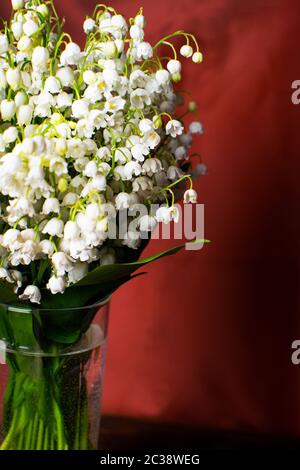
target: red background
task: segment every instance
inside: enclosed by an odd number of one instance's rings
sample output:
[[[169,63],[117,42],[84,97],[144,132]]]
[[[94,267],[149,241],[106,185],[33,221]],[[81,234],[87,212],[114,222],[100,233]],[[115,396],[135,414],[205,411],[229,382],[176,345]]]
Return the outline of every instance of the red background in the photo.
[[[299,303],[299,162],[300,108],[291,104],[291,82],[300,78],[299,27],[300,4],[298,0],[167,0],[157,2],[150,0],[112,0],[111,5],[127,16],[132,16],[142,4],[148,20],[147,37],[151,41],[180,28],[197,34],[206,58],[200,67],[186,61],[183,88],[193,90],[206,131],[204,136],[197,140],[196,149],[202,153],[209,167],[209,176],[199,179],[198,190],[206,209],[206,236],[214,242],[198,253],[184,252],[174,257],[160,261],[149,268],[149,274],[120,289],[113,299],[103,411],[169,421],[188,422],[217,427],[300,434],[300,367],[293,366],[290,359],[292,340],[300,338]],[[79,42],[83,40],[81,24],[86,14],[94,9],[96,0],[69,0],[62,2],[56,1],[59,12],[67,17],[67,28]],[[175,243],[153,241],[147,250],[148,254]],[[0,7],[0,14],[8,14],[10,1],[3,0]]]

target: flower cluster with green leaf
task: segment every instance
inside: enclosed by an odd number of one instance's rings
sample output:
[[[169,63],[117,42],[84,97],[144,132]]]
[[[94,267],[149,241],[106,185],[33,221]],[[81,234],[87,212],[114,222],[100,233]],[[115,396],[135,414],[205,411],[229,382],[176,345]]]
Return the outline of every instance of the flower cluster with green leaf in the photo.
[[[175,92],[173,84],[181,80],[181,66],[180,55],[200,64],[202,57],[195,36],[181,31],[168,35],[153,46],[144,39],[145,18],[142,10],[128,22],[110,6],[98,5],[91,17],[86,18],[83,25],[86,36],[85,46],[82,50],[63,29],[63,23],[58,16],[52,0],[45,1],[33,0],[12,0],[13,13],[11,21],[6,23],[0,35],[0,243],[1,264],[0,271],[1,286],[13,291],[18,300],[40,303],[44,295],[62,293],[81,282],[99,267],[114,266],[118,263],[136,261],[143,246],[141,233],[153,230],[157,222],[167,223],[179,217],[174,204],[178,196],[176,189],[186,182],[184,202],[197,202],[197,195],[192,184],[189,154],[193,134],[202,134],[202,125],[194,121],[186,131],[182,118],[176,116],[176,108],[182,104],[182,97]],[[149,212],[140,219],[138,231],[113,240],[108,237],[109,216],[105,208],[107,203],[113,204],[116,211],[130,208],[138,203],[147,205]],[[171,40],[178,36],[183,39],[179,55]],[[170,49],[171,55],[163,58],[158,54],[160,46]],[[164,204],[154,214],[150,208],[155,203]],[[193,102],[189,104],[189,111],[196,110]],[[202,163],[197,170],[206,170]]]

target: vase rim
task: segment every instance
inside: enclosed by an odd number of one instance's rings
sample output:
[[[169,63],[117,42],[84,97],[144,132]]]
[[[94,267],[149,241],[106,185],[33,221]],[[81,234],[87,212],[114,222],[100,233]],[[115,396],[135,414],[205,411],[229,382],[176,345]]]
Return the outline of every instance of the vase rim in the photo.
[[[79,307],[66,307],[44,308],[46,307],[39,308],[36,304],[30,305],[18,305],[0,302],[0,306],[8,308],[14,312],[30,313],[33,311],[43,312],[60,311],[62,312],[67,311],[81,310],[93,308],[99,308],[107,304],[111,301],[112,295],[110,295],[101,301],[97,302],[93,304],[84,305]]]

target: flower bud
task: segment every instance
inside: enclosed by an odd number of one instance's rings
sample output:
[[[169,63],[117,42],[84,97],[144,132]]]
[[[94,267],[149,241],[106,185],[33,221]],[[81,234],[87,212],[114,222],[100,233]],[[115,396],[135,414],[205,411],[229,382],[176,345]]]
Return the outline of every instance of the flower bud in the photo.
[[[90,203],[92,204],[88,204],[85,211],[85,215],[86,215],[88,219],[96,221],[100,216],[100,208],[98,204],[96,203]]]
[[[10,121],[14,116],[16,112],[16,106],[14,101],[12,100],[2,100],[0,104],[0,109],[3,122],[4,121]]]
[[[175,151],[175,156],[176,160],[181,160],[185,158],[187,153],[187,151],[185,147],[181,145],[182,146],[177,147]]]
[[[156,81],[161,85],[165,85],[169,83],[170,81],[170,74],[167,70],[163,69],[159,70],[158,70],[155,75]]]
[[[54,124],[56,127],[59,123],[60,125],[64,120],[63,116],[61,114],[57,113],[53,113],[51,117],[51,124]]]
[[[39,12],[43,17],[47,18],[49,15],[49,9],[46,4],[42,4],[37,7],[37,12]]]
[[[196,63],[201,63],[203,60],[203,54],[200,52],[195,52],[192,57],[193,62]]]
[[[116,39],[115,42],[115,43],[118,53],[122,53],[124,50],[124,40],[120,39]]]
[[[70,87],[74,81],[74,74],[73,70],[69,67],[64,67],[60,69],[59,69],[56,75],[57,77],[60,81],[63,87]]]
[[[70,206],[74,205],[77,201],[79,197],[76,193],[74,193],[70,192],[65,195],[62,202],[62,206]]]
[[[192,101],[190,102],[189,103],[188,108],[189,112],[195,112],[197,110],[197,106],[196,102]]]
[[[27,72],[26,71],[22,71],[21,74],[23,85],[26,88],[30,88],[32,83],[31,79],[31,75]]]
[[[145,26],[145,17],[142,15],[141,14],[137,15],[134,19],[134,23],[140,28],[143,29]]]
[[[179,73],[175,73],[177,74],[173,74],[172,77],[172,81],[175,83],[179,83],[181,80],[181,74]]]
[[[190,124],[189,129],[191,134],[203,134],[203,126],[201,122],[199,122],[195,121]]]
[[[58,190],[63,193],[64,192],[66,192],[68,188],[68,183],[67,179],[63,178],[60,178],[58,184]]]
[[[142,133],[145,134],[150,132],[153,131],[154,124],[153,123],[151,120],[144,118],[139,123],[139,128]]]
[[[191,57],[193,54],[193,50],[191,46],[189,45],[185,45],[181,47],[180,51],[181,55],[187,58]]]
[[[12,6],[13,9],[16,10],[20,9],[24,7],[24,0],[11,0]]]
[[[26,138],[25,138],[22,143],[22,151],[27,155],[31,155],[34,151],[34,141],[32,139]]]
[[[24,23],[23,27],[23,31],[26,36],[30,37],[34,35],[38,30],[39,28],[39,24],[35,21],[31,19],[29,19]]]
[[[144,32],[142,28],[135,24],[130,28],[130,37],[135,40],[138,41],[142,41],[144,37]]]
[[[29,105],[21,105],[17,111],[17,118],[18,124],[22,126],[30,124],[33,116],[33,110],[31,106]]]
[[[6,74],[4,70],[0,69],[0,90],[5,89],[7,85],[7,83]]]
[[[100,48],[104,56],[108,59],[116,57],[118,51],[114,41],[109,41],[102,43]]]
[[[18,42],[17,47],[19,50],[20,51],[24,53],[28,53],[32,51],[33,44],[31,39],[27,36],[23,35]]]
[[[47,66],[49,58],[49,52],[46,48],[39,46],[34,49],[32,57],[32,62],[33,68],[37,69],[41,71],[45,71],[47,68]]]
[[[6,144],[12,143],[16,141],[18,137],[18,131],[16,127],[11,126],[3,132],[3,139]]]
[[[167,65],[167,68],[171,74],[172,75],[176,74],[181,72],[181,64],[178,60],[172,59],[174,60],[170,60]]]
[[[96,176],[98,171],[98,167],[96,161],[92,160],[90,161],[89,161],[85,167],[84,172],[83,170],[83,175],[89,177],[94,177]]]
[[[54,32],[50,33],[50,35],[48,44],[48,48],[52,51],[54,52],[55,50],[58,38],[58,35],[55,33]]]
[[[203,163],[198,163],[196,167],[192,173],[193,178],[197,178],[198,176],[202,176],[206,175],[208,170],[206,165]]]
[[[57,153],[61,156],[65,155],[67,151],[67,143],[65,139],[61,138],[60,138],[56,140],[55,145],[55,149]]]
[[[77,126],[77,123],[74,121],[68,121],[68,125],[70,129],[75,130]]]
[[[88,85],[92,85],[96,83],[97,81],[97,75],[91,70],[85,70],[83,74],[83,78],[84,82]]]
[[[84,21],[83,28],[86,34],[92,33],[96,25],[95,21],[91,18],[88,18]]]
[[[25,59],[26,59],[26,54],[20,51],[18,51],[15,55],[15,61],[16,65],[23,64]]]
[[[155,115],[157,116],[154,116],[152,120],[153,120],[153,122],[155,129],[157,129],[161,128],[163,123],[162,124],[162,119],[160,115]]]
[[[17,90],[20,87],[21,83],[21,74],[20,70],[16,68],[14,69],[11,68],[7,70],[6,77],[7,81],[9,85],[13,90]]]
[[[72,113],[75,118],[85,118],[87,115],[89,111],[89,103],[88,101],[84,99],[80,99],[73,102],[72,109]]]
[[[11,27],[14,37],[17,41],[20,39],[23,33],[23,23],[19,21],[14,21],[13,23],[12,21]]]
[[[7,36],[4,34],[0,34],[0,55],[1,55],[7,52],[9,47],[9,44]]]
[[[16,107],[19,108],[21,106],[28,104],[28,95],[23,91],[19,91],[16,95],[14,100],[15,100]]]

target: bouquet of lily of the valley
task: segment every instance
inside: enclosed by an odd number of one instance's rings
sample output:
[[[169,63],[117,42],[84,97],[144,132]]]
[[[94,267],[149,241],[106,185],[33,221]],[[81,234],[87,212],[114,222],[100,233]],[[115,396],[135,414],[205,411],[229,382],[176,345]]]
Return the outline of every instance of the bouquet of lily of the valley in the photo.
[[[176,117],[176,108],[182,105],[182,98],[174,91],[173,84],[181,80],[181,61],[171,39],[178,36],[183,39],[179,54],[199,63],[203,60],[195,37],[182,31],[167,36],[153,46],[144,40],[145,19],[142,10],[128,22],[110,6],[98,5],[93,14],[84,21],[86,41],[83,50],[65,33],[52,1],[29,0],[12,0],[13,14],[10,22],[5,22],[0,37],[0,244],[1,257],[0,278],[0,338],[17,351],[8,362],[11,372],[4,402],[3,449],[58,449],[89,448],[84,393],[84,377],[81,377],[80,408],[74,423],[70,417],[67,426],[62,394],[61,377],[66,369],[66,358],[44,361],[42,377],[34,373],[19,348],[24,340],[32,348],[41,348],[51,354],[76,343],[89,328],[97,308],[86,309],[81,318],[78,307],[97,306],[121,285],[131,279],[139,267],[162,256],[176,252],[180,247],[143,260],[138,259],[158,221],[166,223],[179,218],[175,202],[184,193],[184,202],[196,202],[197,195],[193,187],[189,154],[193,133],[203,133],[200,122],[191,122],[189,133],[185,131],[182,117]],[[68,378],[68,392],[78,388],[78,381]],[[26,311],[26,315],[14,315],[6,305]],[[78,370],[88,360],[87,353],[78,357]],[[165,57],[159,57],[160,46],[171,52]],[[188,105],[188,111],[195,111],[195,102]],[[32,408],[33,396],[41,405]],[[125,225],[121,221],[120,214],[127,214]]]

